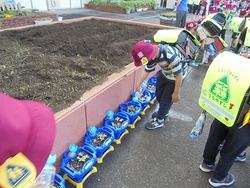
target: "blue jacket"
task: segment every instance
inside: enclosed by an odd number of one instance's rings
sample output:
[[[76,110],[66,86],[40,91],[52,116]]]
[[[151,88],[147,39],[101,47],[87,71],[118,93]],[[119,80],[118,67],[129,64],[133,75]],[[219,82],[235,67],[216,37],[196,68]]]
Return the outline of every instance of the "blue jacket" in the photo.
[[[180,4],[177,9],[178,10],[183,11],[187,11],[188,10],[187,3],[188,5],[188,0],[182,0]]]

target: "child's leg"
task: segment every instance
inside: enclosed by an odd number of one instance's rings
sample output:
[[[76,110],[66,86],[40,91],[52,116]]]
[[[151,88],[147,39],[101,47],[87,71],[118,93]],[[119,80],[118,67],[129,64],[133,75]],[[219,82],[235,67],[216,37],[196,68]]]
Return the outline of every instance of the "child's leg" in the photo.
[[[203,59],[205,51],[205,50],[200,49],[199,52],[199,54],[197,58],[196,57],[196,62],[199,64],[203,64]]]
[[[206,64],[208,63],[208,61],[210,54],[209,50],[207,50],[205,54],[203,62]]]
[[[247,30],[247,28],[245,28],[241,33],[239,37],[239,38],[238,42],[236,46],[235,53],[239,53],[239,52],[241,48],[244,43]]]

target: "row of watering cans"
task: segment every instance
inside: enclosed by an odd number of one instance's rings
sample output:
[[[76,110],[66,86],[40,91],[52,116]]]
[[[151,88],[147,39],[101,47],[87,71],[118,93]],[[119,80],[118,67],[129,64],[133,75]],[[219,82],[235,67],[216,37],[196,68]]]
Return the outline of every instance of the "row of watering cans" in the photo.
[[[155,93],[156,83],[157,77],[153,75],[148,81],[144,81],[147,85],[147,86],[139,97],[134,91],[131,95],[131,100],[126,102],[121,103],[119,106],[119,112],[114,112],[109,110],[104,118],[104,126],[98,128],[92,125],[85,134],[83,146],[78,146],[74,144],[70,144],[68,151],[64,152],[63,159],[61,165],[61,171],[67,175],[70,178],[76,182],[81,182],[86,175],[90,173],[96,163],[102,163],[102,158],[110,151],[114,150],[111,145],[114,141],[116,144],[120,144],[120,140],[123,136],[123,135],[128,133],[127,127],[130,127],[131,129],[135,128],[136,121],[140,119],[140,115],[144,115],[146,110],[149,106],[150,102],[152,105],[155,98]],[[77,160],[82,161],[87,158],[88,159],[84,165],[80,169],[74,170],[70,164],[72,160],[79,159]],[[97,137],[101,135],[102,139],[106,137],[102,144],[103,145],[98,145],[92,141],[97,141]],[[84,155],[84,157],[78,154]]]

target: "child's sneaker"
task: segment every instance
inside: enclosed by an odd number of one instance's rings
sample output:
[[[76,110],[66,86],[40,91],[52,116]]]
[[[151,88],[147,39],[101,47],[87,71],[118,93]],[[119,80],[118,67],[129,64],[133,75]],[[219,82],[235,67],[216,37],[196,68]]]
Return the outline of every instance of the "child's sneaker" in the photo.
[[[146,126],[145,127],[150,130],[153,130],[158,128],[163,127],[164,123],[164,121],[162,120],[160,120],[156,118],[154,118],[151,122],[147,122]]]
[[[190,65],[188,66],[197,67],[199,66],[194,59],[193,61],[192,61],[188,63]]]
[[[151,116],[152,118],[156,118],[158,114],[158,112],[153,112]],[[164,118],[165,121],[169,115],[169,113],[167,113]]]
[[[232,45],[230,48],[230,51],[234,52],[235,50],[235,49]]]
[[[213,172],[215,169],[217,164],[216,163],[212,165],[205,164],[204,161],[199,167],[201,171],[206,172]]]
[[[222,180],[220,180],[220,181],[214,178],[210,178],[209,181],[210,184],[214,187],[229,186],[233,185],[235,181],[234,176],[235,175],[229,174]]]
[[[245,162],[246,160],[246,151],[243,152],[239,155],[236,157],[235,162]]]
[[[206,61],[203,62],[203,64],[208,64],[209,63],[207,59]]]
[[[198,62],[196,63],[200,66],[203,65],[203,62]]]

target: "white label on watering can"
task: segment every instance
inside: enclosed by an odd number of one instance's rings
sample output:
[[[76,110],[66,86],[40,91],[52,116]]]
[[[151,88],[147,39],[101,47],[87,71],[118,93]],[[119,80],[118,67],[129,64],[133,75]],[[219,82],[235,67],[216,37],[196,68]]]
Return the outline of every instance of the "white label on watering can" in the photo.
[[[88,163],[85,167],[84,169],[86,170],[91,166],[93,165],[93,162],[92,161],[88,162]]]
[[[106,146],[110,145],[108,144],[113,140],[109,139],[105,144]]]
[[[245,95],[250,86],[249,79],[250,81],[250,76],[249,72],[250,68],[250,60],[246,58],[240,56],[229,52],[223,52],[214,59],[209,68],[203,81],[199,102],[200,106],[215,118],[230,128],[236,122],[238,114],[241,110],[240,108]]]

